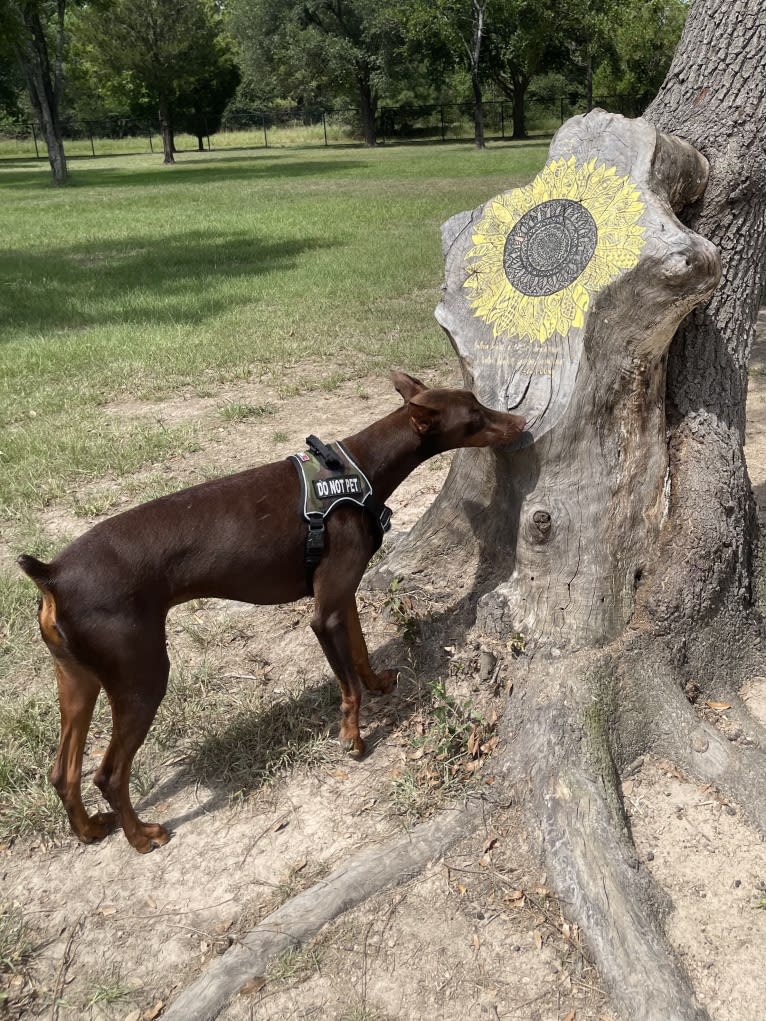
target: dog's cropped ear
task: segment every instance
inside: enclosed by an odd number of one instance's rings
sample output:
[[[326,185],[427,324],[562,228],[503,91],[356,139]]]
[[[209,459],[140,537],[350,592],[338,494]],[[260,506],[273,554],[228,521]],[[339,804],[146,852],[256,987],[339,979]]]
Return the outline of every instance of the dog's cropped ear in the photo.
[[[410,422],[415,432],[421,435],[425,435],[435,427],[438,419],[438,411],[425,405],[421,405],[416,401],[409,403]]]
[[[426,385],[419,380],[403,372],[395,371],[391,373],[391,378],[395,388],[403,398],[405,402],[409,401],[416,395],[428,389]]]

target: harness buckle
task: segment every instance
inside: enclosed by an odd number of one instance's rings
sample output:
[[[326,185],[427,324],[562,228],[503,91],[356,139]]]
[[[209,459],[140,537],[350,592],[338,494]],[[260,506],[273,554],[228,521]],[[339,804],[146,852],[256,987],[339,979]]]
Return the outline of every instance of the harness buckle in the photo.
[[[323,515],[317,514],[311,514],[308,521],[309,527],[306,540],[305,551],[307,561],[311,561],[315,564],[319,562],[323,553],[325,544],[325,527]]]

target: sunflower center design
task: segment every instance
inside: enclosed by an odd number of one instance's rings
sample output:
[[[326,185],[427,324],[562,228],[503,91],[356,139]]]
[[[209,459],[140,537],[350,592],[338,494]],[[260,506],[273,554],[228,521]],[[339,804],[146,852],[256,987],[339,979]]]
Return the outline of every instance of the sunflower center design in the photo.
[[[553,199],[538,204],[523,215],[508,234],[503,253],[503,269],[510,284],[523,294],[533,297],[547,296],[562,290],[577,279],[590,262],[596,250],[598,237],[597,223],[584,204],[568,199]]]

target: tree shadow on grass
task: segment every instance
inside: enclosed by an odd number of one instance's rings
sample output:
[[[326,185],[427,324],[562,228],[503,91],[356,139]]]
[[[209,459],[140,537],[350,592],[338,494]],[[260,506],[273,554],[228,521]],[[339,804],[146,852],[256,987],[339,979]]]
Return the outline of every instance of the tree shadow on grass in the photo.
[[[206,231],[187,231],[154,241],[145,235],[113,240],[49,248],[42,252],[0,251],[0,322],[4,323],[0,338],[12,339],[14,331],[48,332],[114,324],[198,323],[228,308],[234,299],[230,289],[214,286],[215,280],[251,277],[292,269],[303,255],[333,245],[329,239],[304,237],[299,240],[274,240],[237,232],[212,236]]]
[[[288,153],[275,155],[273,150],[264,150],[248,155],[184,159],[171,166],[164,167],[160,164],[135,170],[128,166],[89,166],[75,161],[66,190],[98,188],[183,187],[193,184],[219,183],[223,181],[256,181],[319,177],[346,172],[367,166],[365,162],[354,160],[296,160]],[[3,187],[36,188],[50,192],[52,187],[49,175],[40,172],[39,168],[0,170],[0,183]]]

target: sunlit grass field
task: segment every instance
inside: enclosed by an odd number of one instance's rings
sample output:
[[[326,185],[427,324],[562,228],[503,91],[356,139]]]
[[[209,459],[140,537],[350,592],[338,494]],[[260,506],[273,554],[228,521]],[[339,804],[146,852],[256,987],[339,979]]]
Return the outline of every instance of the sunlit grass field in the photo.
[[[438,226],[454,212],[473,207],[501,189],[530,179],[545,159],[545,144],[500,145],[480,154],[464,146],[321,149],[183,154],[174,167],[163,167],[157,155],[71,161],[71,186],[53,189],[46,166],[25,161],[0,164],[4,244],[0,259],[0,513],[6,521],[51,501],[77,478],[106,471],[129,472],[185,443],[185,436],[145,424],[122,424],[100,412],[100,405],[118,398],[160,397],[182,386],[206,387],[270,370],[277,378],[289,368],[293,383],[302,383],[301,360],[328,359],[346,376],[398,366],[421,370],[445,354],[446,341],[432,318],[443,270]]]

